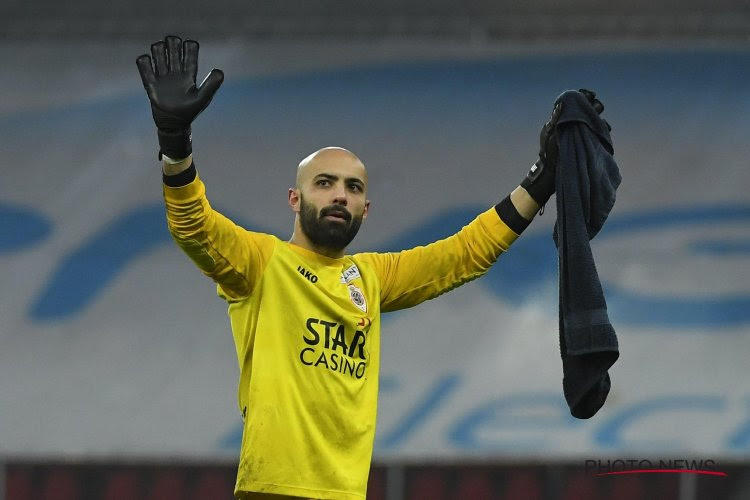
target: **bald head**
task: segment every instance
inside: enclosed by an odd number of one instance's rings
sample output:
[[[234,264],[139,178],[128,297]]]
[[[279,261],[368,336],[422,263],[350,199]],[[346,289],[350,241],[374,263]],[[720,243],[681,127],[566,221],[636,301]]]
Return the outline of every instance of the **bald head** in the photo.
[[[298,189],[305,185],[307,181],[319,174],[332,170],[344,169],[353,175],[360,178],[366,185],[367,181],[367,175],[365,167],[361,160],[354,154],[348,150],[340,147],[331,146],[323,148],[313,153],[302,160],[297,168],[296,185]]]
[[[370,203],[367,199],[367,173],[364,165],[358,157],[348,150],[338,147],[326,147],[315,152],[301,161],[297,170],[296,188],[289,188],[289,205],[295,213],[295,229],[290,242],[321,254],[335,258],[343,256],[344,250],[357,233],[362,222],[367,216]]]

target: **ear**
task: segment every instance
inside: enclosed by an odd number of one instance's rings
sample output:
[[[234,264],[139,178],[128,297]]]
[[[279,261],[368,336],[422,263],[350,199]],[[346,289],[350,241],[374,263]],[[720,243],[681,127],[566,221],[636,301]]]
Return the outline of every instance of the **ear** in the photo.
[[[296,188],[289,188],[288,195],[288,201],[289,205],[295,213],[299,213],[300,209],[300,199],[299,190]]]
[[[366,200],[362,216],[362,218],[364,221],[367,217],[369,210],[370,204],[370,200]]]

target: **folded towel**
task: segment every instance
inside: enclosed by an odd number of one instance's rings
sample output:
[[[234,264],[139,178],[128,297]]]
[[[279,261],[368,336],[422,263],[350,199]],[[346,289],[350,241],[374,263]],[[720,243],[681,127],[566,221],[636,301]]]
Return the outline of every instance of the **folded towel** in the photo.
[[[556,182],[557,219],[553,236],[559,255],[559,337],[563,368],[563,384],[564,394],[572,415],[578,418],[591,418],[605,402],[611,386],[608,370],[619,357],[617,337],[608,317],[606,303],[589,242],[603,226],[614,204],[616,190],[622,179],[613,157],[613,149],[608,126],[582,93],[568,90],[557,98],[562,104],[562,112],[558,120],[556,130],[559,147],[559,160]]]

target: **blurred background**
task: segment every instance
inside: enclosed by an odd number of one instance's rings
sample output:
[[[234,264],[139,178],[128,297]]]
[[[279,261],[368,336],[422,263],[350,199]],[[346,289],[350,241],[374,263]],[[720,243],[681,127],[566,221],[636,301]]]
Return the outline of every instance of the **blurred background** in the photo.
[[[371,212],[351,250],[399,250],[449,235],[516,187],[537,155],[539,131],[560,92],[583,87],[595,90],[605,106],[623,181],[608,223],[591,244],[622,354],[611,370],[612,390],[604,407],[590,421],[572,419],[563,398],[557,324],[557,257],[551,235],[556,216],[553,202],[486,276],[436,300],[383,318],[380,407],[368,499],[679,500],[750,499],[750,150],[750,3],[722,0],[599,2],[589,0],[397,1],[160,2],[135,0],[61,2],[7,0],[0,4],[0,359],[0,500],[230,499],[242,432],[236,400],[238,370],[225,306],[210,283],[172,243],[165,225],[155,130],[134,59],[169,33],[201,41],[200,79],[213,67],[224,69],[227,80],[193,127],[195,160],[214,206],[247,228],[289,238],[294,218],[285,201],[299,160],[323,146],[338,145],[357,153],[369,168]],[[684,472],[597,476],[597,474],[651,466]],[[687,468],[727,475],[684,473]]]

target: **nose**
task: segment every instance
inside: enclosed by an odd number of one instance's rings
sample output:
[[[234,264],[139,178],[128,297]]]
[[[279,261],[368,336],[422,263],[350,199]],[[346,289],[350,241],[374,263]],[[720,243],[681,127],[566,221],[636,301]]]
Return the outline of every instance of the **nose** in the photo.
[[[346,191],[343,186],[338,186],[334,193],[334,197],[332,201],[334,205],[335,204],[345,206],[347,205],[347,200]]]

